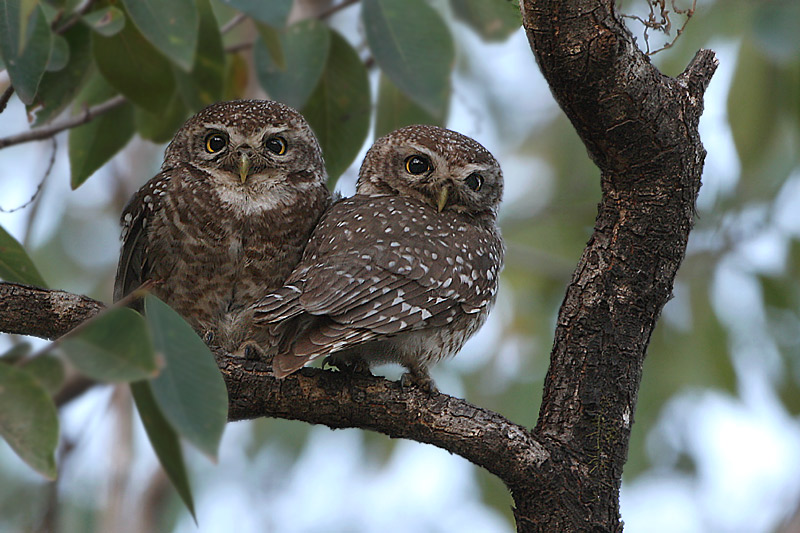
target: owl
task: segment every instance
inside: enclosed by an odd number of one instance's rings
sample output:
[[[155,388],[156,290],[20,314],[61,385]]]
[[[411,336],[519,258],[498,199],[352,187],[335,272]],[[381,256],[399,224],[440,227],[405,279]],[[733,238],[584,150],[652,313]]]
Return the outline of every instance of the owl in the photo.
[[[330,201],[323,158],[317,140],[304,118],[290,107],[273,101],[243,100],[212,104],[187,120],[167,147],[161,171],[135,193],[122,213],[122,249],[115,281],[114,300],[119,300],[147,280],[155,281],[153,292],[183,316],[209,344],[233,353],[247,339],[262,345],[269,340],[248,333],[253,303],[267,291],[280,288],[299,261],[312,231]]]
[[[314,231],[302,259],[282,287],[260,300],[255,307],[255,328],[268,328],[276,340],[273,367],[276,376],[285,377],[319,356],[326,356],[335,366],[361,368],[392,361],[407,368],[401,383],[418,386],[429,393],[437,390],[427,371],[430,365],[459,351],[465,342],[485,321],[496,297],[505,248],[496,221],[503,188],[501,168],[491,153],[473,139],[440,127],[416,125],[399,129],[376,141],[368,152],[360,170],[356,196],[335,202]]]

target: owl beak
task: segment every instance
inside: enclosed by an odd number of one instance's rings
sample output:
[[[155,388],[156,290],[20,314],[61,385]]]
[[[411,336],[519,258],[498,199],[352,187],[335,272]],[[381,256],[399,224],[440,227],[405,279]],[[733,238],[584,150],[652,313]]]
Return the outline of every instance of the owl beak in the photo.
[[[448,198],[449,194],[449,186],[445,186],[441,188],[438,196],[437,205],[438,212],[442,212],[447,203]]]
[[[249,157],[246,153],[242,153],[240,157],[240,164],[239,173],[242,184],[244,184],[248,177],[251,165],[251,161]]]

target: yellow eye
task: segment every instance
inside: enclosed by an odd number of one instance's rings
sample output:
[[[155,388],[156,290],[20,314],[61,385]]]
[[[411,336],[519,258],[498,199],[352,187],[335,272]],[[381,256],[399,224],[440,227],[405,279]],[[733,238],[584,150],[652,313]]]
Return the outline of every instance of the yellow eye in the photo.
[[[478,172],[474,172],[468,176],[465,180],[465,184],[472,190],[476,192],[480,190],[482,186],[484,181],[482,176]]]
[[[405,160],[405,167],[408,172],[413,175],[419,175],[431,170],[431,165],[429,160],[427,157],[419,155],[412,155]]]
[[[214,153],[218,152],[222,150],[226,147],[227,143],[227,139],[226,135],[218,132],[214,132],[207,135],[205,139],[205,148],[208,153]]]
[[[288,148],[287,143],[285,139],[279,136],[274,136],[266,140],[265,144],[266,148],[277,155],[284,155]]]

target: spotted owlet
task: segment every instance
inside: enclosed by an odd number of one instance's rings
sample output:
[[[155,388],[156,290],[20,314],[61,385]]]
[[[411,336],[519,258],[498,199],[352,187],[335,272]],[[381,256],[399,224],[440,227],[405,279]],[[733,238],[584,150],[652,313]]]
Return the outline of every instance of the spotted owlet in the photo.
[[[262,299],[255,308],[255,326],[268,328],[279,340],[273,362],[275,376],[285,377],[319,356],[328,356],[336,366],[357,366],[396,362],[408,368],[402,383],[415,384],[428,391],[436,390],[427,370],[430,365],[459,351],[467,339],[484,323],[496,297],[504,250],[496,219],[503,188],[502,172],[495,158],[479,143],[458,133],[437,127],[416,125],[402,128],[376,141],[367,154],[360,170],[356,196],[336,202],[320,221],[301,260],[283,287]]]
[[[153,292],[181,314],[208,343],[232,352],[246,339],[265,341],[248,333],[251,306],[265,291],[280,288],[300,259],[311,232],[330,201],[322,155],[314,134],[302,116],[289,107],[273,101],[243,100],[213,104],[189,119],[177,133],[166,150],[162,170],[135,193],[122,213],[122,249],[115,282],[114,299],[118,300],[147,280],[156,280]]]

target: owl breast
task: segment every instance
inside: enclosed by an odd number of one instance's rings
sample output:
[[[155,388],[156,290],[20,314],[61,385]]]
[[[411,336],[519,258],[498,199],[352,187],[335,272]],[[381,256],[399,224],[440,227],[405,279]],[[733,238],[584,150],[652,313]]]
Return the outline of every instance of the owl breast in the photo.
[[[305,194],[255,194],[250,190],[215,189],[206,183],[174,180],[172,185],[175,189],[165,200],[165,208],[152,222],[149,233],[151,248],[159,260],[153,262],[152,278],[163,281],[156,288],[157,294],[186,318],[200,333],[212,333],[218,344],[231,351],[243,341],[246,332],[238,327],[245,309],[264,292],[281,286],[301,257],[309,236],[326,204],[327,192],[322,186]],[[284,206],[293,203],[296,216],[287,216]]]

